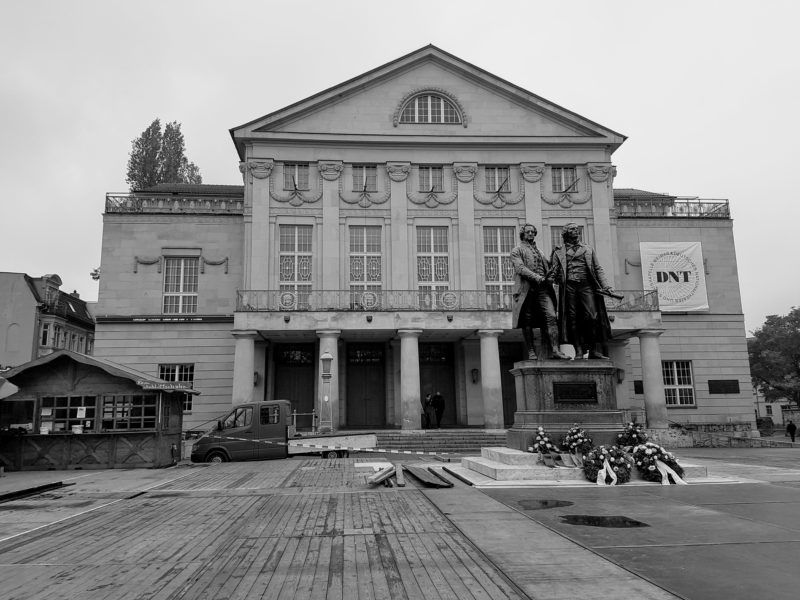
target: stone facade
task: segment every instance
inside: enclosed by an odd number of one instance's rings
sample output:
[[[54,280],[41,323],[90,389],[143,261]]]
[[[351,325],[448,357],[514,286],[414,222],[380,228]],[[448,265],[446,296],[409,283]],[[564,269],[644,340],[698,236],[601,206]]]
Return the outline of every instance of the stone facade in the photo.
[[[193,364],[195,388],[203,392],[184,419],[187,428],[198,427],[232,402],[289,397],[299,412],[316,411],[337,428],[356,427],[419,429],[421,397],[438,390],[445,396],[444,426],[503,428],[511,424],[517,403],[510,369],[523,357],[520,332],[511,329],[509,252],[525,222],[537,224],[539,246],[548,255],[562,225],[576,221],[625,300],[609,307],[615,339],[610,350],[616,370],[615,391],[619,408],[644,411],[662,427],[666,424],[661,366],[663,340],[686,344],[684,351],[667,345],[667,353],[697,361],[697,407],[681,410],[679,418],[746,419],[739,409],[749,375],[741,361],[735,324],[743,320],[737,294],[726,281],[736,272],[729,217],[696,229],[697,236],[709,235],[710,282],[721,279],[707,314],[663,317],[631,268],[636,231],[654,240],[670,240],[699,221],[621,217],[614,202],[612,153],[625,141],[622,135],[545,100],[430,45],[333,88],[231,130],[238,156],[243,186],[193,186],[107,196],[96,353],[153,373],[163,363]],[[693,319],[726,329],[735,347],[728,363],[718,363],[708,345],[681,331],[693,328]],[[199,270],[191,279],[193,310],[165,313],[169,294],[167,267],[182,282],[179,266]],[[701,395],[702,382],[722,369],[735,369],[742,393],[723,400]]]

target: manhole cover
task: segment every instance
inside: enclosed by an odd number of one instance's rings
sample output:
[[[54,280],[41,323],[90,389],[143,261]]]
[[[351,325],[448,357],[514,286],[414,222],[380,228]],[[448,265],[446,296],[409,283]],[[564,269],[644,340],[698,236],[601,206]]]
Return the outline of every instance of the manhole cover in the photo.
[[[538,510],[571,506],[574,504],[573,502],[549,499],[536,499],[532,500],[521,500],[519,503],[520,507],[526,510]]]
[[[563,523],[574,525],[583,525],[595,527],[621,528],[642,527],[648,527],[648,524],[623,516],[604,516],[582,515],[563,515],[561,518]]]

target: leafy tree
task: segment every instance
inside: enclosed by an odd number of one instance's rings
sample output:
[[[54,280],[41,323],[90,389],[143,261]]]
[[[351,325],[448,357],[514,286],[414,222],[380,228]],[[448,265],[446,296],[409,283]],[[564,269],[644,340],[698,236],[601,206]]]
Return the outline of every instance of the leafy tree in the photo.
[[[748,348],[752,378],[755,385],[763,391],[767,399],[787,398],[800,408],[800,307],[793,307],[787,316],[769,315],[762,327],[754,332],[753,337],[748,340]]]
[[[202,177],[198,167],[185,157],[185,144],[180,123],[175,122],[167,123],[162,133],[160,119],[155,119],[138,138],[133,140],[128,162],[126,181],[132,190],[149,188],[159,183],[188,183],[197,184],[202,183]]]

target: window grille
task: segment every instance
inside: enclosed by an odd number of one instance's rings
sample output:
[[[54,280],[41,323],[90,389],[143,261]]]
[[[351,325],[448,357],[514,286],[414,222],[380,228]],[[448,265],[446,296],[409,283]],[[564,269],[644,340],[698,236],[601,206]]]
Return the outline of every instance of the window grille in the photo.
[[[351,308],[375,308],[380,299],[380,292],[382,288],[382,228],[378,226],[349,226],[349,256],[350,276]],[[375,294],[369,294],[365,292],[372,292]]]
[[[662,361],[662,369],[665,391],[666,405],[669,407],[676,407],[695,406],[695,400],[691,365],[691,361]]]
[[[40,416],[41,420],[41,426],[53,432],[70,432],[72,427],[79,425],[87,429],[93,429],[96,413],[97,396],[44,396],[41,400]]]
[[[373,192],[377,191],[377,167],[374,165],[353,165],[352,169],[353,179],[353,190],[357,192]]]
[[[486,192],[493,193],[510,191],[509,182],[509,167],[485,167]]]
[[[199,258],[195,257],[185,258],[165,257],[164,282],[163,313],[168,314],[197,313]]]
[[[452,102],[442,96],[429,94],[423,94],[413,98],[406,104],[401,113],[400,123],[433,123],[456,124],[461,123],[461,117],[458,111]]]
[[[553,192],[574,192],[578,191],[575,184],[576,180],[576,169],[573,167],[554,167],[551,169],[552,177],[552,186]]]
[[[443,170],[441,166],[421,166],[419,169],[419,187],[421,192],[443,192]]]
[[[304,309],[308,308],[308,302],[312,287],[312,225],[281,225],[279,229],[280,246],[279,251],[279,289],[283,291],[295,293],[295,308]]]
[[[515,243],[515,226],[488,226],[483,228],[484,238],[484,273],[485,287],[487,294],[487,303],[490,308],[498,309],[510,306],[514,275],[514,269],[510,257],[510,253]]]
[[[193,388],[194,378],[194,364],[159,364],[159,370],[158,377],[166,381],[175,382],[187,382]],[[183,412],[187,413],[192,411],[192,394],[185,393],[181,393],[182,399]]]
[[[285,163],[283,168],[284,178],[284,189],[287,190],[309,190],[309,165],[306,163]]]
[[[449,290],[449,253],[448,228],[439,226],[419,226],[417,230],[417,275],[418,289],[420,293],[420,303],[422,308],[434,309],[437,305],[438,292]]]
[[[102,398],[102,426],[104,430],[155,429],[157,421],[157,396],[153,394],[139,395],[107,395]]]

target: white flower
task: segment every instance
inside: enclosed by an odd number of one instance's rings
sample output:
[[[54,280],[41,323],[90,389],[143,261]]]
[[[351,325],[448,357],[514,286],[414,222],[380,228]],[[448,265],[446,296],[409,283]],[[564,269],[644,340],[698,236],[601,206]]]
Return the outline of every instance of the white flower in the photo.
[[[653,452],[654,451],[650,449],[646,449],[645,452],[647,455],[651,455]]]
[[[657,468],[656,467],[652,465],[651,464],[648,468],[648,470],[653,471]]]

